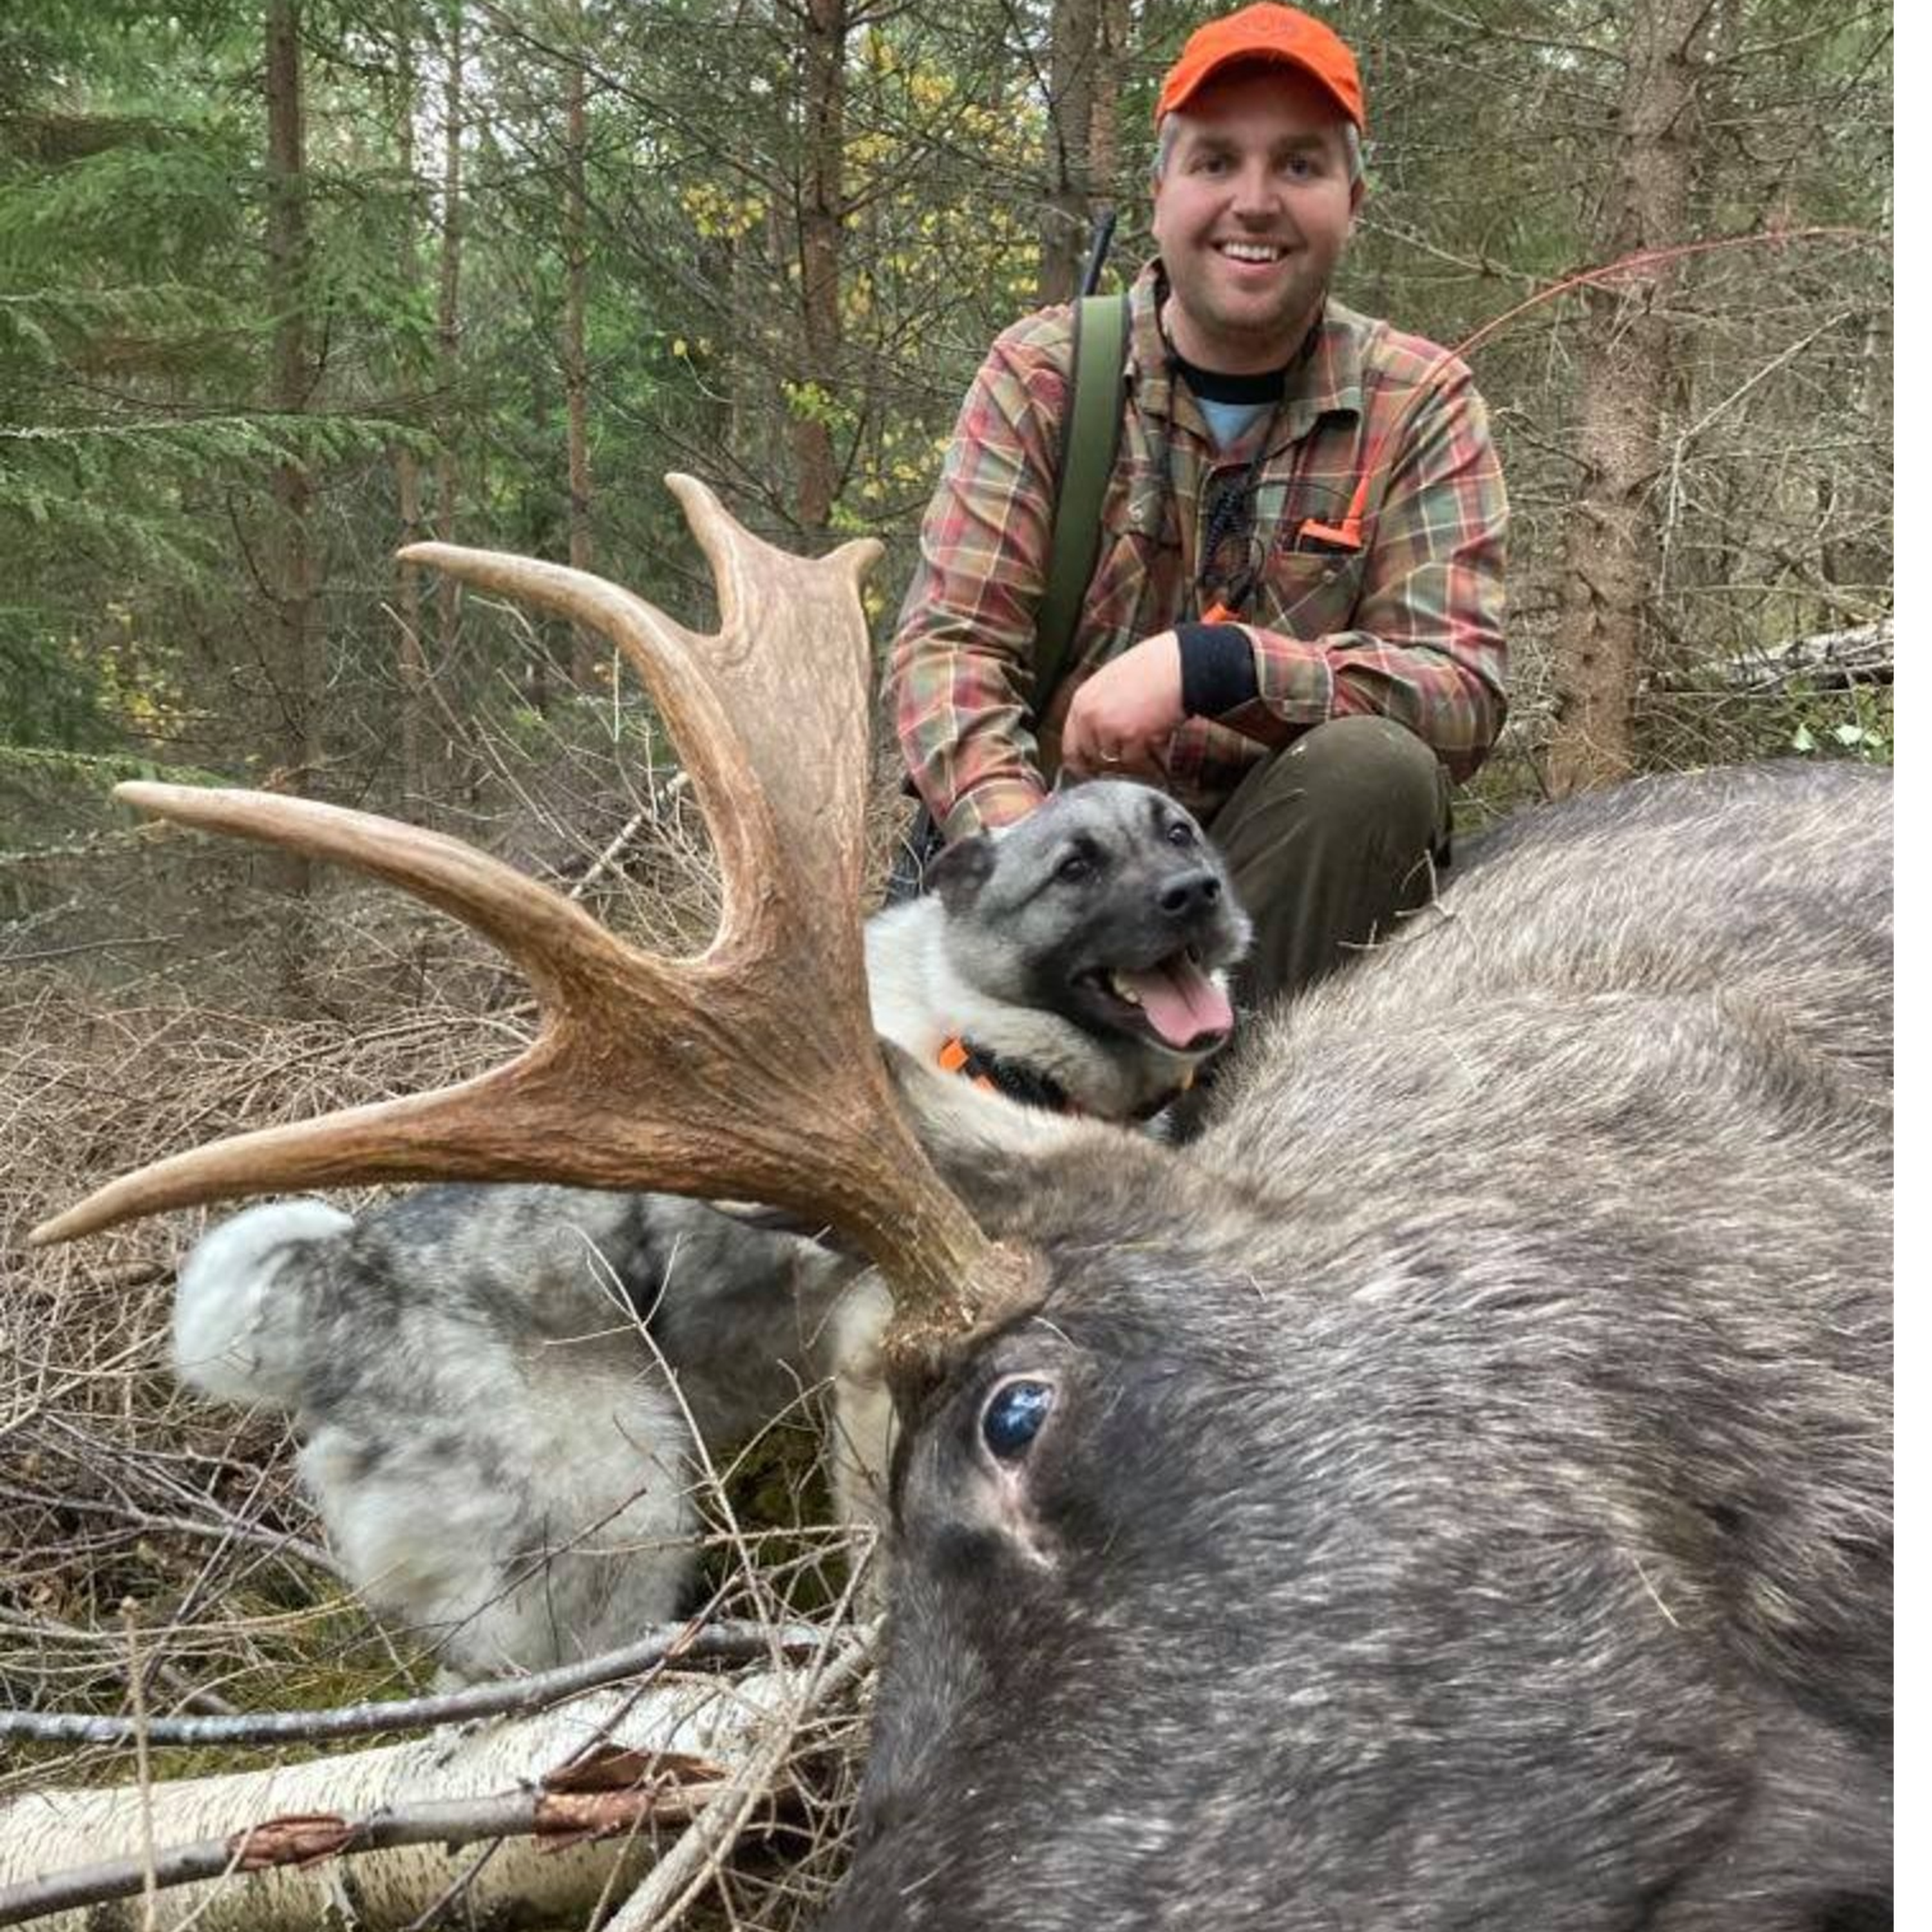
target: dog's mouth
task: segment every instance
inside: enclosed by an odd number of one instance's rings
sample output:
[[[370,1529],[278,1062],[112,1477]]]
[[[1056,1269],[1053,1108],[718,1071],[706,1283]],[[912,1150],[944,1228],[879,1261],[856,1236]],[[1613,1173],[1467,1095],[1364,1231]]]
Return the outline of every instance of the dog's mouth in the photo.
[[[1082,983],[1096,995],[1102,1009],[1122,1029],[1146,1031],[1176,1052],[1200,1054],[1222,1045],[1233,1030],[1234,1016],[1228,998],[1203,968],[1192,948],[1184,948],[1149,968],[1100,968],[1082,976]]]

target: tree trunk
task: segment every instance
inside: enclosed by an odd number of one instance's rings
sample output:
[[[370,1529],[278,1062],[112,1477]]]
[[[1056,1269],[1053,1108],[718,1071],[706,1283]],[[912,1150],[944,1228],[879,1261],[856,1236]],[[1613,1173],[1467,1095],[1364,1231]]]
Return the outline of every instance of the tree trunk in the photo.
[[[1091,97],[1089,140],[1089,218],[1099,208],[1116,203],[1120,191],[1120,98],[1131,31],[1130,0],[1100,0]]]
[[[829,412],[838,392],[842,328],[840,315],[845,64],[848,25],[847,0],[807,0],[804,41],[804,148],[801,162],[800,248],[804,355],[800,394],[793,399],[794,450],[797,472],[797,521],[807,534],[820,535],[827,529],[837,484],[837,467]]]
[[[1568,532],[1553,669],[1556,721],[1548,752],[1549,788],[1556,796],[1616,781],[1634,770],[1633,708],[1641,668],[1645,608],[1654,589],[1658,534],[1652,491],[1672,369],[1672,334],[1660,303],[1669,267],[1634,272],[1613,290],[1591,292],[1579,437],[1585,484]],[[1627,70],[1618,116],[1616,165],[1599,252],[1603,260],[1666,245],[1683,237],[1694,182],[1693,124],[1710,0],[1642,0],[1631,10]]]
[[[308,410],[311,374],[307,337],[308,244],[299,0],[269,0],[266,21],[267,292],[274,318],[272,352],[272,406],[284,418],[299,416]],[[308,793],[318,766],[319,686],[313,628],[314,578],[309,528],[310,481],[304,458],[292,453],[277,461],[272,483],[275,508],[264,573],[274,598],[276,783],[299,795]],[[305,896],[310,882],[311,865],[300,855],[283,853],[272,861],[272,875],[282,890]],[[286,950],[284,976],[293,988],[299,982],[302,944],[298,938]]]
[[[1042,208],[1038,297],[1042,304],[1067,302],[1076,293],[1084,258],[1093,199],[1092,143],[1096,68],[1100,52],[1102,0],[1053,0],[1049,22],[1046,193]]]
[[[1882,487],[1888,476],[1882,455],[1884,435],[1892,416],[1888,386],[1892,362],[1890,312],[1876,306],[1865,316],[1856,376],[1852,380],[1847,421],[1853,436],[1870,436],[1874,454],[1864,462],[1843,459],[1822,469],[1818,482],[1820,573],[1827,585],[1846,585],[1869,599],[1881,595],[1890,580],[1892,554],[1889,495]]]
[[[444,159],[442,206],[442,229],[437,322],[437,363],[441,418],[436,464],[437,487],[436,537],[445,543],[455,542],[458,485],[457,400],[460,393],[460,360],[459,297],[462,249],[463,8],[457,0],[446,10],[446,65],[443,99]],[[439,670],[446,678],[456,661],[459,612],[458,586],[452,574],[441,573],[437,587]]]
[[[401,700],[398,728],[401,790],[407,815],[422,824],[433,788],[428,782],[425,753],[428,677],[422,635],[421,571],[416,566],[398,562],[396,596],[399,632],[398,668]],[[398,167],[405,188],[398,225],[398,271],[403,289],[417,286],[419,201],[415,184],[417,92],[414,49],[418,10],[415,0],[404,0],[396,22],[397,89],[394,115]],[[424,520],[420,464],[415,448],[400,442],[394,450],[398,518],[403,544],[418,542],[429,534]],[[398,368],[399,388],[412,388],[418,371],[412,365]]]
[[[532,556],[551,554],[555,520],[554,494],[536,464],[523,464],[518,490],[520,507],[517,546]],[[568,668],[557,644],[557,627],[548,618],[533,616],[536,645],[530,655],[525,689],[530,706],[539,716],[548,716],[553,701],[553,674],[560,674],[560,682],[566,682]],[[550,370],[543,359],[532,357],[529,361],[529,448],[539,451],[546,446],[551,430],[550,393],[547,387]]]
[[[566,74],[564,234],[566,263],[566,310],[562,369],[566,400],[568,493],[568,556],[573,568],[590,568],[592,489],[587,442],[588,369],[586,340],[586,76],[582,58],[573,58]],[[573,628],[572,676],[580,691],[594,688],[602,653],[597,637],[581,625]],[[575,10],[573,50],[580,51],[583,25],[580,4]]]

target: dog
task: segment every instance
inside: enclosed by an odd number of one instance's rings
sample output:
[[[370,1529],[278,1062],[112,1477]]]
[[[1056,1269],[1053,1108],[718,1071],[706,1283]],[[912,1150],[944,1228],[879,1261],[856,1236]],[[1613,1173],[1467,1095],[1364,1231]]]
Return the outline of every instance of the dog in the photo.
[[[543,1669],[616,1647],[638,1628],[676,1615],[693,1580],[706,1456],[765,1425],[813,1389],[832,1389],[834,1502],[844,1520],[878,1522],[892,1419],[875,1348],[890,1310],[874,1276],[814,1242],[674,1196],[537,1186],[440,1185],[412,1191],[356,1218],[313,1198],[258,1204],[208,1233],[180,1270],[172,1335],[176,1373],[205,1395],[289,1412],[302,1444],[297,1467],[350,1580],[374,1612],[427,1641],[453,1678]],[[1009,1103],[1126,1123],[1154,1118],[1228,1040],[1234,1023],[1224,978],[1250,938],[1221,861],[1191,815],[1161,793],[1131,782],[1101,781],[1058,792],[1016,826],[956,842],[929,868],[927,895],[874,915],[865,935],[874,1028],[882,1040]]]

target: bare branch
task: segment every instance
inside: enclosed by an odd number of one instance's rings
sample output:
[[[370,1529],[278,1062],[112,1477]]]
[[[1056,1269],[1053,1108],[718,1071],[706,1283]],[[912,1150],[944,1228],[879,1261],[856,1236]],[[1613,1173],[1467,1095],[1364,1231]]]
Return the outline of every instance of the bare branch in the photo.
[[[520,1836],[570,1840],[631,1832],[644,1822],[684,1823],[700,1815],[724,1784],[720,1774],[710,1778],[656,1777],[627,1790],[596,1792],[514,1791],[483,1798],[380,1808],[352,1818],[321,1813],[274,1818],[224,1836],[130,1858],[116,1859],[0,1888],[0,1928],[21,1924],[49,1915],[235,1874],[316,1863],[331,1858],[433,1843],[454,1846]]]
[[[808,1654],[834,1640],[828,1634],[808,1624],[771,1625],[730,1622],[667,1629],[621,1650],[513,1681],[474,1686],[438,1695],[320,1709],[188,1718],[149,1718],[142,1727],[151,1744],[162,1746],[236,1746],[326,1740],[410,1730],[532,1712],[568,1696],[669,1665],[740,1660],[774,1654]],[[112,1744],[128,1742],[136,1736],[136,1720],[85,1713],[0,1711],[0,1736],[40,1742]]]

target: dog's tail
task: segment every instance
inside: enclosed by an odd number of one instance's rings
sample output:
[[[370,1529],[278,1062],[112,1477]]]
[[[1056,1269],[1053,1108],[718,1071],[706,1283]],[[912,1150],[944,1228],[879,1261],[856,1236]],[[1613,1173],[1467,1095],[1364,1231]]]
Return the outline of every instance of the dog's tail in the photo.
[[[330,1266],[330,1252],[355,1226],[351,1217],[318,1201],[304,1198],[259,1204],[220,1225],[194,1247],[180,1271],[173,1313],[173,1358],[178,1376],[195,1388],[222,1400],[292,1410],[300,1400],[304,1336],[312,1306],[308,1285]]]

